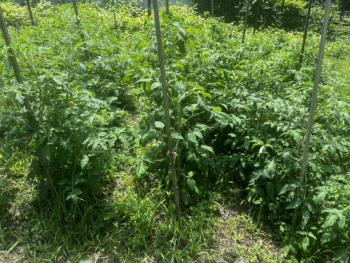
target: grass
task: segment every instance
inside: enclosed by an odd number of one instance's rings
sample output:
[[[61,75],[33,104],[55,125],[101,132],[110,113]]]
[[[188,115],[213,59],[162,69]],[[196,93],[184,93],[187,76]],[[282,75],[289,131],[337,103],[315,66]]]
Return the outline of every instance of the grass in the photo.
[[[329,58],[328,61],[332,62],[334,71],[342,76],[342,77],[344,81],[344,85],[339,85],[335,88],[339,93],[345,97],[349,97],[350,95],[350,56],[349,54],[343,58]]]
[[[221,192],[212,192],[195,206],[182,208],[182,223],[177,224],[166,200],[171,200],[170,196],[154,178],[150,177],[147,183],[141,185],[136,182],[126,173],[114,175],[105,184],[104,196],[95,196],[79,204],[59,210],[48,203],[41,201],[32,184],[25,179],[22,167],[27,167],[30,153],[26,152],[9,162],[2,156],[0,173],[3,191],[8,195],[9,202],[0,204],[0,262],[9,262],[289,262],[280,257],[279,242],[272,238],[273,233],[253,216],[254,213],[244,206],[238,206],[242,197],[238,190],[229,190]]]
[[[31,156],[31,149],[24,152],[15,152],[9,160],[4,153],[0,155],[0,192],[6,193],[8,200],[0,201],[0,262],[295,262],[295,260],[281,258],[279,235],[271,230],[266,222],[261,221],[260,213],[244,204],[245,196],[238,190],[226,190],[232,186],[209,192],[197,205],[182,207],[182,222],[176,222],[172,212],[171,193],[166,191],[151,174],[143,184],[132,178],[128,172],[119,173],[114,169],[109,170],[104,183],[105,192],[100,196],[90,196],[83,202],[59,209],[51,204],[40,199],[32,183],[26,181],[24,176],[28,173]],[[334,64],[334,68],[350,85],[350,55],[342,59],[329,58]],[[338,91],[346,95],[350,94],[350,86],[343,85]]]
[[[336,70],[341,73],[343,78],[347,81],[350,82],[350,55],[349,55],[345,57],[346,58],[335,60],[334,62],[335,66],[335,70]]]

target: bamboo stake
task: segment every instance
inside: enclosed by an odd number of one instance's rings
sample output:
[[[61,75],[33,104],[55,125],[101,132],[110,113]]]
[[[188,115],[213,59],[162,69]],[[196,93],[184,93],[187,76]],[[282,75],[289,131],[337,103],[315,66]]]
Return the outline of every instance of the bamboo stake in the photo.
[[[148,9],[147,7],[148,13],[148,19],[151,15],[151,0],[148,0],[148,7],[147,5]]]
[[[115,28],[116,30],[117,28],[117,24],[116,20],[115,9],[113,9],[114,24]],[[113,6],[115,6],[116,5],[115,0],[112,0]]]
[[[77,5],[75,0],[72,0],[73,5],[75,13],[77,19],[77,23],[78,27],[80,25],[80,21],[78,12]],[[84,48],[85,59],[88,60],[89,58],[89,56],[87,48],[86,43],[83,44]],[[85,38],[83,32],[80,34],[83,41],[85,42]]]
[[[168,146],[170,163],[172,178],[173,187],[175,203],[177,219],[180,223],[180,216],[179,197],[177,185],[177,182],[175,166],[175,154],[173,151],[171,132],[171,126],[169,110],[169,104],[168,100],[166,80],[165,71],[165,65],[164,60],[162,43],[161,32],[159,17],[158,5],[157,0],[153,0],[154,15],[155,19],[158,48],[158,51],[160,66],[162,85],[163,92],[164,108],[166,123],[166,127]]]
[[[30,17],[32,26],[34,26],[34,22],[31,8],[29,0],[26,0],[27,7],[29,12]]]
[[[169,0],[166,0],[166,14],[169,15]]]
[[[115,11],[113,11],[114,21],[114,25],[116,30],[117,29],[117,25],[116,18]]]
[[[246,30],[247,24],[248,19],[249,9],[250,0],[246,0],[246,12],[245,17],[244,28],[242,40],[242,44],[244,44]]]
[[[254,25],[254,34],[257,30],[257,23],[258,21],[260,8],[261,4],[261,0],[258,0],[257,5],[257,9]]]
[[[282,14],[284,10],[284,6],[285,0],[282,0],[281,8],[281,12]]]
[[[285,0],[282,0],[281,8],[281,12],[280,19],[281,17],[280,22],[280,27],[282,27],[282,21],[284,14],[283,15],[284,8]]]
[[[300,67],[303,61],[303,53],[304,55],[306,41],[308,29],[309,21],[311,10],[311,0],[309,0],[309,4],[308,9],[306,20],[304,32],[302,47],[301,52],[299,63],[300,65]]]
[[[299,180],[302,186],[304,183],[305,173],[308,157],[310,140],[314,114],[316,106],[318,89],[322,68],[322,62],[324,54],[325,45],[329,19],[331,4],[332,0],[327,0],[326,5],[324,19],[323,28],[321,37],[321,41],[319,51],[318,63],[317,64],[316,73],[310,108],[309,118],[308,123],[303,156],[301,169],[300,176]],[[292,224],[294,229],[296,225],[298,208],[296,208]],[[302,190],[298,189],[297,194],[299,196],[301,196],[301,191]]]
[[[0,8],[0,26],[7,48],[8,59],[11,60],[16,79],[19,84],[23,84],[23,82],[18,64],[15,54],[14,50],[10,47],[11,41],[9,35],[3,15],[1,7]],[[52,196],[56,204],[58,204],[58,200],[56,195],[56,191],[54,186],[49,167],[47,162],[46,157],[42,149],[39,152],[39,156],[43,166],[46,177],[48,181]],[[27,111],[28,119],[30,123],[35,124],[32,126],[38,127],[39,124],[36,118],[34,111],[33,111],[27,96],[23,88],[24,101],[24,105]]]

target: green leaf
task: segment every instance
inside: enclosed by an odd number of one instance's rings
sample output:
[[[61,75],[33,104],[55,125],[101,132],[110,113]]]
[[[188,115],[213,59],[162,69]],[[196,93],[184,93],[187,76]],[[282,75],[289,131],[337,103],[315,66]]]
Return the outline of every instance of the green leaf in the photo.
[[[152,129],[153,130],[150,130],[143,135],[141,139],[141,144],[143,147],[147,145],[146,144],[150,141],[158,138],[158,134],[157,134],[156,130]]]
[[[188,191],[184,191],[181,195],[181,197],[183,201],[186,205],[189,203],[190,197],[190,193]]]
[[[24,105],[24,99],[25,97],[19,93],[16,93],[16,94],[15,98],[17,102],[21,105]]]
[[[0,205],[1,203],[5,204],[9,202],[9,200],[7,196],[6,197],[5,193],[0,193]]]
[[[332,262],[341,263],[348,263],[349,261],[349,254],[347,252],[347,248],[345,247],[338,249],[335,254],[333,258],[332,257]]]
[[[198,138],[203,139],[203,136],[201,132],[197,130],[195,130],[194,129],[193,134],[195,134]]]
[[[175,132],[171,132],[172,139],[184,140],[182,139],[184,139],[179,133]]]
[[[286,193],[286,192],[295,190],[299,184],[299,182],[295,181],[284,185],[281,189],[279,193],[279,195]]]
[[[210,152],[214,154],[213,148],[209,146],[205,145],[201,145],[200,148],[206,151]]]
[[[270,178],[274,178],[273,177],[276,172],[276,163],[274,158],[268,165],[266,169],[267,176],[269,176]]]
[[[212,158],[208,158],[208,162],[210,166],[214,169],[215,169],[216,165],[215,166],[215,162]]]
[[[324,200],[327,194],[327,192],[322,192],[318,194],[314,199],[315,203],[318,204],[323,200]]]
[[[6,153],[7,158],[10,158],[12,155],[12,147],[10,145],[6,145],[6,147],[4,149],[5,155]]]
[[[148,152],[148,153],[142,156],[142,160],[149,163],[153,163],[153,156],[156,154],[153,152]]]
[[[152,81],[152,78],[142,78],[135,82],[136,84],[139,83],[149,82]]]
[[[317,240],[317,237],[311,232],[309,232],[307,233],[309,237],[311,237],[316,240]]]
[[[282,155],[283,160],[285,165],[286,170],[287,170],[291,168],[291,166],[293,159],[292,161],[292,156],[290,152],[284,152]]]
[[[158,121],[155,122],[155,127],[158,128],[162,129],[166,126],[165,125],[163,122]]]
[[[273,201],[274,199],[274,184],[271,182],[269,182],[266,186],[267,192],[269,196]]]
[[[143,88],[148,98],[149,97],[152,95],[151,86],[149,82],[144,82],[143,84]]]
[[[210,108],[219,112],[223,112],[222,111],[221,107],[210,106],[212,107]]]
[[[289,203],[286,207],[286,209],[292,209],[296,208],[302,203],[302,199],[300,197],[296,197],[290,202],[292,203]]]
[[[153,83],[151,86],[151,90],[155,89],[161,86],[161,83],[157,82]]]
[[[310,213],[307,207],[304,204],[302,211],[302,228],[303,230],[306,226],[310,218]]]
[[[87,257],[83,259],[78,263],[93,263],[93,260],[89,257]]]
[[[312,212],[314,215],[316,212],[316,205],[313,200],[308,200],[310,199],[306,200],[305,201],[304,203],[311,213]]]
[[[326,243],[332,242],[335,238],[337,236],[333,233],[335,232],[326,232],[328,233],[324,233],[321,238],[321,245],[322,245]]]
[[[345,226],[345,216],[343,214],[339,213],[338,214],[339,220],[338,225],[340,229],[343,229]]]
[[[250,202],[254,202],[254,200],[258,197],[259,193],[263,190],[258,186],[256,186],[252,188],[249,193],[248,200]]]
[[[72,199],[74,201],[72,202],[77,202],[79,198],[78,199],[78,195],[79,195],[83,192],[78,188],[73,188],[71,192],[67,195],[66,200]]]
[[[83,159],[81,161],[81,168],[84,169],[84,167],[88,164],[89,160],[89,157],[85,155],[84,155]]]
[[[186,40],[187,38],[187,34],[185,30],[180,27],[178,27],[178,31],[181,36]]]
[[[117,137],[120,139],[122,143],[128,147],[130,146],[130,144],[128,140],[130,138],[125,134],[121,134]]]
[[[142,178],[146,173],[147,175],[147,167],[145,163],[141,160],[137,160],[135,167],[135,174],[137,178],[138,179]]]
[[[336,214],[331,213],[329,214],[328,215],[325,220],[325,222],[322,227],[322,228],[326,229],[334,225],[335,222],[337,221],[338,217]]]
[[[306,252],[307,250],[307,248],[309,244],[309,239],[306,235],[304,238],[303,236],[302,242],[302,246],[304,251]]]
[[[195,191],[196,183],[194,180],[190,179],[188,179],[187,182],[188,185],[192,191]]]
[[[62,82],[58,79],[54,77],[52,78],[54,81],[55,82],[59,85],[62,85]]]
[[[302,134],[301,134],[297,131],[293,131],[293,134],[292,132],[294,140],[298,143],[296,144],[300,144],[303,138]]]
[[[10,60],[10,58],[6,56],[4,60],[5,68],[8,73],[10,73],[12,69],[13,65],[12,67],[12,60]]]
[[[176,207],[174,202],[170,201],[169,203],[169,207],[168,208],[170,213],[173,213],[174,212]]]

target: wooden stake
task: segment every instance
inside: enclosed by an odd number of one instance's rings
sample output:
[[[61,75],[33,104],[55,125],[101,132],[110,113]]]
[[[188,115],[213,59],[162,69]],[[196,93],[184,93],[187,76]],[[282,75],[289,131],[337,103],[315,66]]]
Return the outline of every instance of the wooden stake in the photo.
[[[284,9],[284,4],[285,0],[282,0],[281,9],[281,13],[283,13]]]
[[[280,27],[282,27],[282,21],[284,14],[283,15],[284,7],[285,0],[282,0],[281,8],[280,23]]]
[[[257,5],[257,9],[254,25],[254,34],[257,30],[257,26],[259,15],[260,8],[261,4],[261,0],[258,0]]]
[[[116,20],[115,9],[113,9],[114,24],[115,28],[116,30],[117,28],[117,24]],[[115,6],[116,5],[115,0],[112,0],[113,6]]]
[[[114,20],[115,29],[117,29],[116,16],[114,11],[113,10]]]
[[[301,53],[299,62],[300,68],[303,61],[303,53],[304,55],[306,41],[308,29],[309,21],[311,10],[311,0],[309,0],[309,4],[308,9],[306,20],[304,32],[302,47],[301,52]]]
[[[76,2],[75,0],[72,0],[73,5],[75,13],[77,19],[77,23],[78,27],[80,25],[80,21],[77,7]],[[84,48],[85,59],[88,60],[89,60],[89,56],[87,48],[86,43],[83,44]],[[80,34],[83,41],[85,42],[85,38],[83,32]]]
[[[148,19],[151,15],[151,0],[148,0],[147,11],[148,9]]]
[[[34,22],[32,14],[32,12],[29,0],[26,0],[27,7],[29,12],[30,17],[32,26],[34,26]]]
[[[301,169],[300,176],[299,180],[301,185],[304,185],[305,171],[308,158],[309,148],[311,133],[313,122],[314,114],[316,106],[318,89],[322,68],[322,62],[324,54],[325,45],[329,19],[331,4],[332,0],[327,0],[326,5],[324,18],[323,29],[321,37],[321,41],[319,51],[318,63],[317,64],[316,73],[310,108],[309,118],[308,123],[306,136],[303,156]],[[294,229],[296,225],[298,208],[296,208],[292,224]],[[301,196],[301,191],[302,190],[298,189],[297,194],[299,196]]]
[[[175,154],[173,151],[171,132],[171,126],[169,110],[169,105],[167,92],[167,88],[165,72],[165,65],[164,61],[162,41],[160,24],[159,17],[158,5],[157,0],[153,0],[154,15],[155,19],[156,29],[158,48],[161,76],[162,85],[163,93],[164,108],[166,123],[166,127],[168,146],[170,163],[172,179],[174,195],[176,211],[177,218],[180,223],[180,217],[179,196],[178,192],[175,164]]]
[[[244,28],[242,40],[242,44],[244,44],[245,36],[247,25],[249,10],[250,0],[246,0],[246,12],[245,17]]]
[[[10,46],[11,42],[9,35],[3,15],[1,7],[0,8],[0,27],[7,47],[8,47],[7,51],[8,57],[12,64],[16,79],[19,84],[23,84],[23,82],[18,64],[14,51]],[[58,200],[56,195],[56,191],[53,182],[48,164],[44,153],[42,149],[39,152],[39,157],[43,165],[45,174],[48,181],[52,196],[56,204],[58,204]],[[33,111],[27,96],[24,89],[23,91],[24,99],[24,105],[27,111],[28,119],[30,123],[34,124],[35,127],[38,127],[40,125],[36,119],[34,111]]]
[[[166,14],[169,15],[169,0],[166,0]]]

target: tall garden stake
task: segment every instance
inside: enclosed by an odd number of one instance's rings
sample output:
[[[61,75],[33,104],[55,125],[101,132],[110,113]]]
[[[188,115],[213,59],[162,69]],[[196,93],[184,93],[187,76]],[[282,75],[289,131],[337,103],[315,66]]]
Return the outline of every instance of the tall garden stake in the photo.
[[[166,0],[166,14],[169,15],[169,0]]]
[[[301,52],[299,63],[300,67],[301,66],[303,59],[303,53],[304,55],[306,41],[308,29],[309,21],[311,9],[311,0],[309,0],[308,10],[306,20],[304,32],[302,47]]]
[[[26,0],[26,2],[27,6],[31,21],[32,26],[34,26],[34,22],[31,8],[29,0]]]
[[[280,27],[282,27],[282,22],[284,17],[284,13],[282,12],[284,12],[284,8],[285,0],[282,0],[281,7],[280,22]]]
[[[117,25],[116,18],[115,11],[113,11],[114,21],[114,28],[117,29]]]
[[[250,0],[246,0],[246,11],[245,15],[244,28],[242,40],[242,44],[244,44],[245,36],[247,25],[248,20],[249,8]]]
[[[213,18],[214,17],[213,12],[213,0],[211,0],[211,17]]]
[[[159,61],[160,65],[161,77],[163,93],[164,107],[165,116],[166,122],[166,127],[168,146],[170,163],[172,179],[174,195],[176,211],[177,218],[180,223],[179,193],[178,193],[176,173],[175,166],[175,154],[173,151],[171,132],[171,125],[169,111],[169,105],[167,92],[167,88],[165,72],[165,65],[164,60],[162,43],[161,32],[158,9],[158,5],[157,0],[153,0],[154,15],[155,19],[156,29],[158,48]]]
[[[80,25],[80,21],[77,7],[76,0],[72,0],[73,6],[77,20],[77,24],[78,26]],[[84,48],[85,59],[88,60],[89,58],[88,49],[87,51],[86,43],[83,44]],[[83,33],[82,31],[81,36],[82,40],[85,42],[85,38]]]
[[[261,4],[261,0],[258,0],[257,3],[257,8],[256,15],[254,23],[254,34],[257,30],[257,27],[258,23],[259,13]]]
[[[324,19],[323,28],[321,37],[321,41],[319,51],[318,63],[317,64],[316,73],[310,108],[309,118],[308,123],[306,136],[303,156],[301,169],[299,181],[302,186],[304,183],[305,172],[308,158],[310,140],[314,114],[317,100],[317,95],[318,89],[322,68],[322,61],[323,59],[326,40],[327,31],[329,19],[331,4],[331,0],[327,0],[326,5]],[[296,208],[292,224],[294,229],[296,225],[298,208]],[[300,198],[301,194],[301,191],[299,188],[297,194]]]
[[[0,27],[7,47],[8,47],[7,51],[8,57],[12,64],[16,79],[19,84],[23,84],[23,82],[18,64],[14,51],[10,46],[11,42],[9,35],[3,15],[1,7],[0,8]],[[45,174],[51,191],[51,194],[56,204],[59,202],[57,198],[55,189],[46,157],[42,149],[39,152],[39,156],[44,169]],[[31,124],[36,128],[37,128],[39,124],[35,117],[35,114],[31,106],[27,96],[24,89],[23,91],[24,99],[24,105],[27,111],[28,119]]]
[[[148,19],[151,15],[151,0],[147,0],[148,2],[147,7],[148,15]]]
[[[115,9],[113,9],[114,24],[115,31],[117,28],[117,24],[116,20]],[[115,2],[115,0],[112,1],[114,7],[116,5]]]

